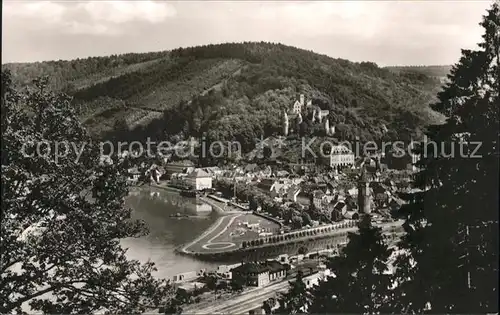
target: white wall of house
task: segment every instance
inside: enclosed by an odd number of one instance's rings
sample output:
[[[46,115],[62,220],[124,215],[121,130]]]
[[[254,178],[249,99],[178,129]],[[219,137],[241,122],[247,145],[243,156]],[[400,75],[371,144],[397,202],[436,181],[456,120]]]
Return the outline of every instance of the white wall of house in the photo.
[[[260,287],[266,285],[270,282],[269,272],[267,271],[259,274],[258,275],[258,284],[257,282],[258,287]]]
[[[313,197],[313,204],[314,204],[316,208],[321,209],[323,205],[323,197],[325,196],[322,196],[318,198],[317,197]]]
[[[212,178],[210,177],[200,177],[198,178],[186,177],[186,182],[187,180],[188,185],[192,186],[195,190],[211,189],[212,187]]]
[[[272,281],[283,278],[286,276],[286,272],[283,270],[280,271],[271,273],[270,274],[270,281]]]
[[[195,187],[196,190],[211,189],[212,187],[212,178],[210,177],[205,177],[203,178],[196,178],[196,182]]]
[[[339,154],[331,154],[330,157],[330,167],[336,167],[341,166],[354,165],[354,154],[350,153],[341,153]]]

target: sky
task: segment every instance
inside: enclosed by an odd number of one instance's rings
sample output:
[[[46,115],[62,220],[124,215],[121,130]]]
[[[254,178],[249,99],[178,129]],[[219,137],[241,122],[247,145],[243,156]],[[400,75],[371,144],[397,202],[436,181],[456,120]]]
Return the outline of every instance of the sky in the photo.
[[[429,1],[264,1],[130,1],[64,1],[4,0],[2,10],[2,63],[73,59],[122,53],[160,51],[183,47],[229,42],[258,41],[277,42],[352,61],[372,61],[382,66],[393,65],[433,65],[452,64],[457,62],[462,48],[473,49],[481,39],[482,29],[478,24],[493,1],[472,0],[450,1],[441,0]]]

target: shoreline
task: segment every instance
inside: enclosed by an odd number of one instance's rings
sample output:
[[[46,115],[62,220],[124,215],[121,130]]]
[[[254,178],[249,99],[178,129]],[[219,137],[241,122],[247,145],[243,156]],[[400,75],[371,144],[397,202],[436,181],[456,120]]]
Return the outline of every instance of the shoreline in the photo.
[[[193,240],[185,244],[180,245],[174,249],[174,252],[179,254],[191,256],[198,256],[196,252],[186,250],[195,244],[217,229],[224,220],[224,218],[230,215],[238,215],[252,213],[248,211],[237,210],[237,209],[226,211],[219,205],[214,201],[204,197],[198,196],[195,198],[191,198],[198,200],[211,206],[213,211],[219,216],[215,222],[210,226],[202,233]],[[134,187],[142,188],[147,187],[152,187],[162,189],[170,192],[179,193],[182,191],[176,188],[165,185],[160,185],[153,183],[154,184],[140,186],[134,185]]]
[[[273,222],[278,221],[263,214],[250,211],[245,211],[234,209],[228,211],[223,209],[221,204],[204,196],[197,196],[196,199],[211,206],[214,212],[219,216],[215,222],[193,240],[179,246],[174,249],[175,253],[199,258],[222,257],[235,254],[267,249],[269,248],[327,238],[336,238],[345,236],[350,232],[355,232],[358,228],[352,225],[340,227],[340,224],[336,224],[316,227],[305,230],[292,231],[284,234],[277,234],[272,236],[256,238],[250,241],[255,242],[261,241],[261,243],[250,246],[242,246],[242,244],[235,248],[215,250],[211,251],[187,250],[201,241],[220,227],[220,226],[228,216],[233,217],[243,214],[252,214]],[[164,185],[152,184],[145,187],[151,187],[163,189],[167,191],[180,193],[180,189],[175,188]],[[385,230],[390,230],[394,228],[400,228],[403,223],[394,222],[380,226]],[[282,222],[277,223],[282,227]],[[298,237],[299,233],[304,233]],[[224,227],[223,231],[228,228]]]
[[[167,185],[151,184],[145,187],[153,187],[163,189],[167,191],[180,193],[181,191],[181,189],[175,188]],[[144,187],[145,185],[141,186],[135,186],[138,187]]]
[[[183,246],[182,251],[179,251],[179,253],[196,257],[203,257],[207,258],[222,257],[239,253],[249,252],[287,245],[294,244],[328,238],[338,238],[347,237],[348,233],[352,233],[358,230],[357,226],[353,226],[340,228],[335,228],[329,231],[319,232],[317,234],[307,235],[296,237],[291,237],[292,234],[304,232],[304,230],[300,231],[295,231],[284,234],[274,235],[274,237],[283,237],[283,239],[276,242],[266,242],[255,246],[241,247],[224,250],[207,252],[201,251],[188,251],[186,249],[205,237],[209,233],[213,232],[220,224],[219,220],[222,220],[222,216],[217,222],[217,226],[214,225],[199,237],[187,245]],[[397,222],[397,221],[390,224],[381,225],[383,232],[394,230],[402,229],[402,222]],[[309,230],[317,230],[326,228],[326,226],[321,226]],[[258,240],[261,238],[257,238],[254,240]]]

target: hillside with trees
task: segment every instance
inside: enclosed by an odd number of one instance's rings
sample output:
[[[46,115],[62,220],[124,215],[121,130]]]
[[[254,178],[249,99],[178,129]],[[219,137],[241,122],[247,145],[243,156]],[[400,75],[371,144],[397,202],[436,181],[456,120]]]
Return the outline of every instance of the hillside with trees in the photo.
[[[64,91],[73,97],[73,104],[82,120],[94,136],[108,138],[132,138],[140,140],[150,137],[159,139],[204,134],[217,140],[239,140],[247,144],[261,137],[281,133],[281,114],[284,109],[289,109],[300,93],[322,108],[330,110],[329,121],[336,125],[341,137],[346,140],[358,137],[362,140],[404,139],[421,135],[427,124],[441,122],[442,116],[428,107],[440,85],[440,80],[421,73],[389,70],[370,62],[355,63],[280,44],[257,42],[247,42],[180,48],[172,51],[138,54],[25,64],[7,64],[2,67],[12,71],[15,83],[22,84],[39,75],[49,75],[51,88]],[[312,134],[317,126],[310,126],[306,121],[301,127],[302,133]]]
[[[425,66],[390,66],[385,68],[396,73],[400,73],[402,72],[419,74],[424,75],[429,77],[442,78],[446,78],[450,74],[452,67],[451,65],[437,65]]]

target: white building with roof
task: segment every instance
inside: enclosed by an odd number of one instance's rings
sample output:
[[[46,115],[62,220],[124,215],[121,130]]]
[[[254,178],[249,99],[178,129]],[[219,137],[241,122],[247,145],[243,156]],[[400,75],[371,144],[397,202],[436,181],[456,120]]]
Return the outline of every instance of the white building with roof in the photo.
[[[195,169],[195,170],[186,176],[185,181],[186,179],[186,184],[193,188],[193,189],[198,190],[211,189],[212,187],[212,178],[210,174],[201,169]]]
[[[304,94],[301,94],[300,96],[300,100],[296,100],[294,104],[293,105],[292,109],[292,113],[297,114],[301,113],[302,110],[304,105],[305,105],[305,99]]]
[[[349,166],[354,165],[355,161],[355,157],[353,152],[348,148],[344,145],[334,145],[331,149],[329,159],[329,163],[330,167],[335,168],[341,166]]]

